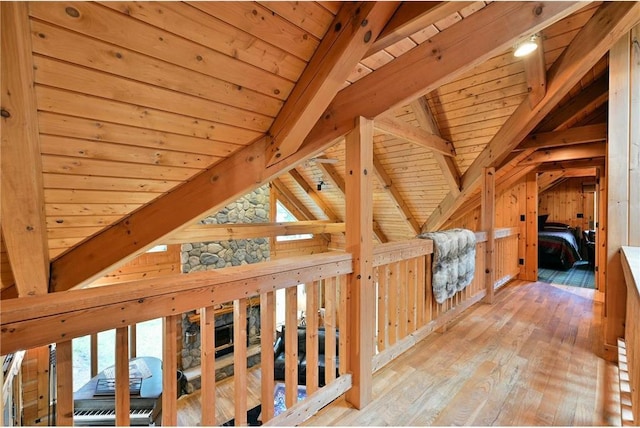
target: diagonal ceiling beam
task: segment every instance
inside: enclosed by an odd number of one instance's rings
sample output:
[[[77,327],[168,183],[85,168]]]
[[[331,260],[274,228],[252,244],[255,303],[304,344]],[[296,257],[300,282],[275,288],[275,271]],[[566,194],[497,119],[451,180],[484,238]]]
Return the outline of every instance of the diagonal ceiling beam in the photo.
[[[1,2],[2,47],[1,90],[2,117],[1,158],[1,204],[2,232],[19,297],[48,293],[49,284],[49,254],[45,216],[41,161],[30,30],[27,4],[22,2]]]
[[[271,140],[267,137],[262,137],[188,181],[63,254],[52,263],[51,286],[53,290],[60,291],[87,284],[153,246],[175,231],[190,225],[250,190],[269,181],[330,146],[352,129],[355,117],[374,117],[405,100],[412,100],[465,72],[488,58],[501,52],[519,38],[533,31],[537,31],[569,14],[583,4],[576,2],[544,2],[525,7],[520,4],[493,2],[481,10],[433,37],[430,43],[424,43],[339,92],[331,106],[318,121],[297,152],[274,165],[267,165],[265,159]],[[390,89],[398,82],[404,83],[396,90]],[[382,89],[378,96],[372,95],[376,88]],[[366,114],[373,106],[373,114]],[[346,103],[348,108],[340,108]]]
[[[596,143],[591,143],[541,150],[535,152],[521,162],[519,164],[523,166],[525,165],[538,164],[548,162],[560,162],[570,160],[594,158],[604,157],[606,154],[606,142],[598,142]]]
[[[498,165],[533,129],[601,57],[609,50],[610,46],[632,27],[640,13],[640,2],[604,2],[549,70],[547,74],[548,82],[545,98],[532,110],[527,98],[522,102],[468,169],[463,177],[461,194],[457,197],[450,193],[441,203],[422,227],[422,231],[437,230],[448,218],[480,184],[484,168]]]
[[[304,203],[297,198],[279,178],[275,178],[271,183],[281,197],[280,201],[291,213],[298,220],[317,220],[316,216],[308,209]]]
[[[345,2],[336,16],[332,24],[275,120],[268,133],[271,141],[266,154],[267,163],[272,164],[294,153],[302,143],[309,131],[342,86],[347,78],[377,37],[398,6],[398,2],[383,2]]]
[[[528,89],[528,98],[531,108],[533,108],[543,99],[546,92],[546,66],[544,56],[544,50],[541,46],[532,53],[526,56],[523,60],[524,71]]]
[[[435,89],[509,47],[517,40],[532,32],[537,31],[577,10],[582,4],[575,2],[541,2],[529,4],[498,2],[493,2],[482,9],[434,36],[428,41],[414,48],[340,91],[305,140],[304,146],[334,139],[350,131],[355,117],[375,117],[390,109],[407,103]]]
[[[323,212],[329,219],[329,220],[334,222],[341,221],[338,217],[333,211],[324,201],[318,193],[309,185],[301,174],[295,169],[290,170],[289,174],[304,191],[314,202]]]
[[[553,112],[542,121],[538,127],[538,132],[548,132],[565,128],[568,124],[585,111],[590,111],[605,103],[608,98],[608,74],[605,73],[580,92],[577,96],[573,97],[569,102]]]
[[[517,150],[526,149],[543,149],[558,146],[563,146],[601,141],[607,140],[607,123],[589,125],[578,127],[570,128],[566,130],[541,133],[533,134],[528,137],[518,146]]]
[[[439,166],[451,192],[455,194],[459,194],[461,180],[459,168],[458,168],[454,157],[446,156],[440,153],[434,151],[432,154]],[[440,132],[425,97],[420,97],[414,101],[410,105],[413,110],[416,119],[420,127],[436,135],[441,136]]]
[[[328,180],[331,180],[337,189],[341,192],[343,197],[345,196],[345,181],[334,166],[330,164],[324,163],[318,163],[317,166],[323,173]],[[374,235],[380,243],[384,243],[388,242],[388,239],[382,230],[379,225],[374,216],[373,221],[373,231]]]
[[[372,55],[421,30],[451,15],[473,3],[470,1],[458,1],[454,2],[446,1],[439,2],[429,1],[404,1],[398,8],[381,33],[367,53],[368,56]]]
[[[384,114],[374,118],[374,128],[386,134],[391,135],[406,141],[447,156],[455,156],[455,151],[452,145],[442,138],[421,128],[414,126],[403,120],[395,118],[388,114]]]
[[[377,157],[374,153],[373,161],[374,171],[384,190],[396,206],[403,219],[415,235],[419,234],[420,226],[411,213],[409,208],[404,199],[400,193],[398,188],[394,185],[393,181],[387,173]]]

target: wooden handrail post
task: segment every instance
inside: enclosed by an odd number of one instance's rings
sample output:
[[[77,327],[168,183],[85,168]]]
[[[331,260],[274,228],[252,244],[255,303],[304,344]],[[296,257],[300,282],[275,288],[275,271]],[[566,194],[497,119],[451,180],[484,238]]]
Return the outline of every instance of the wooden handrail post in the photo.
[[[487,232],[487,240],[485,250],[486,254],[485,263],[485,272],[486,292],[485,302],[492,304],[494,292],[496,259],[495,258],[495,236],[494,232],[495,228],[495,168],[484,168],[484,178],[482,182],[481,207],[482,216],[481,221],[483,230]]]
[[[353,255],[353,273],[348,276],[348,314],[347,339],[348,345],[347,366],[353,377],[352,387],[346,394],[347,401],[360,410],[372,401],[372,364],[375,315],[375,296],[372,261],[373,255],[372,209],[373,151],[373,124],[371,120],[360,117],[355,121],[355,127],[346,137],[346,238],[346,251]]]

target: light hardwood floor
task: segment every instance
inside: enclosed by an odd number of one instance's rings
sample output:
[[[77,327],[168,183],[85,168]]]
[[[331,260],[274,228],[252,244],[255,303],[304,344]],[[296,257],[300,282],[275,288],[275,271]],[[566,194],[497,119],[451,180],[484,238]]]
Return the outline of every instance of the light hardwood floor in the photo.
[[[497,291],[494,305],[477,304],[450,325],[444,333],[435,333],[376,373],[374,377],[373,402],[360,411],[354,409],[341,398],[325,408],[304,424],[312,426],[363,426],[367,425],[420,426],[434,425],[515,426],[556,425],[569,426],[620,425],[619,404],[617,397],[617,367],[599,357],[600,321],[603,307],[599,293],[589,289],[517,281]],[[232,381],[219,385],[218,396],[227,397],[218,401],[219,406],[232,405]],[[259,397],[259,370],[254,370],[249,389],[256,388],[250,397]],[[178,416],[180,425],[195,425],[196,420]],[[222,420],[227,420],[227,410],[218,409]]]

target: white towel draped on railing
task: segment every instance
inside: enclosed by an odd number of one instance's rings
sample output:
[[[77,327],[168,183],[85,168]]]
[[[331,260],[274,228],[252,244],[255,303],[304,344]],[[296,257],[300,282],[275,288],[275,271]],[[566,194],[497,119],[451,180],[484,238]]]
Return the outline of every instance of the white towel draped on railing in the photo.
[[[434,254],[432,264],[432,286],[435,299],[440,304],[466,287],[472,282],[475,271],[475,259],[476,237],[473,231],[466,229],[452,229],[443,231],[421,233],[418,238],[434,240]]]

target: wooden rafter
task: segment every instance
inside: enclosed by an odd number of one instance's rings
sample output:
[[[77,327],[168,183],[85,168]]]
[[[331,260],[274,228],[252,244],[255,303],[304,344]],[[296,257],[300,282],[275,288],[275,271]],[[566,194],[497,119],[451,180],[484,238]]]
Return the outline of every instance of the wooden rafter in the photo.
[[[373,157],[373,163],[374,171],[382,187],[385,192],[396,206],[403,219],[414,234],[419,234],[420,226],[411,213],[409,208],[396,185],[394,185],[393,181],[384,168],[375,154]]]
[[[546,92],[546,66],[544,58],[544,51],[542,47],[538,47],[534,52],[523,59],[523,63],[528,90],[528,98],[531,108],[533,108],[543,99]]]
[[[349,132],[356,116],[375,117],[392,108],[408,103],[450,81],[491,57],[499,53],[523,36],[539,30],[577,10],[580,5],[574,2],[543,2],[529,8],[517,3],[493,2],[484,8],[430,38],[428,43],[421,44],[340,91],[308,135],[303,146],[321,145],[326,141],[333,140]]]
[[[603,3],[547,73],[548,83],[546,97],[532,110],[527,99],[522,102],[464,174],[462,182],[462,192],[457,196],[449,193],[423,226],[422,231],[437,230],[447,219],[472,193],[480,184],[484,167],[499,165],[507,156],[534,128],[584,75],[608,50],[615,41],[630,29],[640,12],[640,2],[621,2],[619,3]]]
[[[307,208],[305,204],[296,197],[280,179],[277,178],[272,181],[272,184],[281,196],[280,201],[298,220],[317,220],[316,216]]]
[[[345,196],[345,181],[334,166],[330,164],[324,163],[318,163],[317,166],[325,175],[325,177],[332,181],[336,188]],[[388,242],[388,239],[382,230],[375,218],[373,220],[373,233],[376,238],[380,243],[384,243]]]
[[[599,142],[595,143],[590,143],[542,150],[538,150],[521,162],[520,165],[525,165],[538,164],[548,162],[559,162],[578,159],[593,158],[604,158],[606,154],[606,144],[603,142]]]
[[[451,193],[458,194],[460,190],[460,185],[461,181],[459,168],[458,168],[454,157],[446,156],[438,152],[433,151],[433,156],[440,168],[444,178],[449,187]],[[435,135],[441,136],[440,131],[424,96],[419,98],[410,104],[418,123],[422,128]]]
[[[48,293],[49,283],[49,254],[45,216],[40,149],[30,30],[27,4],[22,2],[1,2],[2,34],[2,49],[1,94],[2,112],[1,175],[1,211],[3,240],[6,247],[18,294],[22,297]]]
[[[297,152],[274,165],[266,166],[265,156],[270,145],[270,138],[262,137],[188,181],[129,215],[63,254],[51,264],[51,285],[56,292],[87,284],[167,238],[171,234],[197,221],[255,187],[266,183],[335,143],[352,128],[356,116],[374,117],[404,100],[410,100],[435,88],[501,51],[523,35],[540,29],[573,12],[580,4],[555,2],[541,3],[530,9],[509,3],[495,2],[433,37],[430,42],[419,46],[339,92],[332,104],[318,121]],[[401,88],[392,89],[398,81],[405,82]],[[376,88],[385,89],[371,99]],[[374,105],[373,115],[360,110],[369,110]],[[346,103],[349,108],[341,108]],[[472,45],[465,45],[470,40]]]
[[[290,170],[289,174],[296,182],[314,202],[319,209],[328,217],[331,222],[336,222],[341,220],[325,202],[315,189],[314,189],[309,185],[301,174],[295,169]]]
[[[368,56],[380,51],[409,36],[451,15],[464,8],[474,2],[451,2],[443,1],[441,2],[403,2],[396,11],[367,53]]]
[[[374,128],[379,130],[386,134],[394,136],[401,139],[447,156],[455,156],[455,151],[452,145],[444,139],[439,136],[412,125],[402,120],[395,118],[388,114],[384,114],[375,118],[374,123]]]
[[[296,151],[315,122],[324,111],[349,75],[378,36],[397,7],[399,2],[363,2],[351,3],[344,3],[299,80],[275,120],[268,133],[270,140],[266,155],[267,164],[271,164],[289,156]]]
[[[606,140],[607,134],[607,123],[570,128],[565,130],[540,133],[534,134],[528,137],[518,146],[518,150],[523,149],[541,149],[578,144],[588,143]]]
[[[567,103],[553,112],[541,122],[538,128],[538,132],[549,132],[551,131],[565,129],[567,124],[571,123],[577,117],[586,111],[590,111],[605,103],[608,97],[608,74],[605,73],[600,77],[584,89]]]

